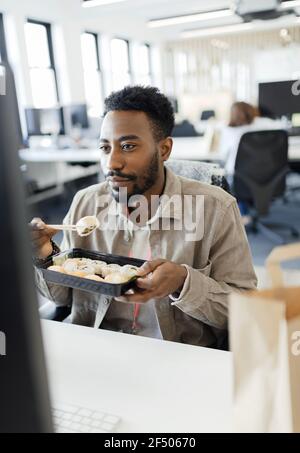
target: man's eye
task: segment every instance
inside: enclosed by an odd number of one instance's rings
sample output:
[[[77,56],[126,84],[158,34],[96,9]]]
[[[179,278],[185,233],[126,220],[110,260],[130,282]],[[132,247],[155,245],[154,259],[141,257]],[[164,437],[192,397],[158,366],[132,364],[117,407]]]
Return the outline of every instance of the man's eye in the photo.
[[[105,153],[106,153],[106,154],[110,152],[110,146],[106,145],[101,145],[99,149]]]
[[[123,145],[122,146],[122,150],[126,151],[130,151],[134,149],[135,147],[135,145],[131,144],[125,144]]]

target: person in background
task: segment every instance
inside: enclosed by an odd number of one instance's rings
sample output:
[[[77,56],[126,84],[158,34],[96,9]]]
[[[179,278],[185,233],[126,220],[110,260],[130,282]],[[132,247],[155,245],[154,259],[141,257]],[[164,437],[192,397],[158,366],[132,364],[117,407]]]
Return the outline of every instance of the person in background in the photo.
[[[231,186],[232,184],[236,158],[241,137],[248,132],[261,130],[282,129],[283,127],[282,122],[259,116],[260,114],[259,109],[249,103],[243,102],[234,102],[231,107],[229,124],[222,130],[219,148],[219,151],[225,163],[226,178]],[[238,201],[238,203],[243,219],[244,224],[247,224],[250,219],[248,215],[248,209],[245,203]]]
[[[281,122],[264,117],[260,117],[259,109],[250,104],[245,102],[235,102],[231,107],[229,124],[222,130],[219,150],[225,163],[225,169],[229,182],[234,173],[235,164],[239,143],[242,135],[248,132],[260,130],[284,128]]]

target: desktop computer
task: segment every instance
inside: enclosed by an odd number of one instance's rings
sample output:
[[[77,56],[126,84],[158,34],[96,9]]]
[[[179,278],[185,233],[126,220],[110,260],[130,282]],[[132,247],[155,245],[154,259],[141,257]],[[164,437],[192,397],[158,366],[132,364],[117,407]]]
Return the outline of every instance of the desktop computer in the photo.
[[[76,128],[81,130],[82,129],[89,129],[90,126],[88,117],[87,108],[86,104],[76,104],[72,105],[66,106],[63,109],[64,120],[66,128],[68,134],[72,133],[72,130]]]
[[[0,210],[1,214],[0,229],[0,248],[1,252],[0,273],[1,300],[0,305],[0,433],[46,433],[55,431],[62,432],[101,432],[105,433],[114,431],[120,420],[117,416],[76,406],[57,403],[52,413],[50,402],[46,368],[32,264],[28,228],[26,224],[25,200],[20,171],[20,163],[17,156],[18,142],[18,134],[16,122],[14,120],[12,81],[7,80],[6,95],[0,95]]]
[[[0,355],[0,432],[35,432],[40,433],[52,431],[52,424],[48,391],[47,377],[42,344],[37,304],[30,253],[29,239],[25,221],[26,217],[22,183],[17,156],[18,142],[18,133],[14,119],[13,106],[13,93],[12,84],[7,79],[6,95],[0,97],[0,209],[1,213],[0,232],[0,247],[1,251],[0,270],[0,283],[2,295],[0,305],[0,330],[5,341],[5,355]]]
[[[61,108],[35,109],[37,108],[25,108],[25,114],[27,126],[27,132],[29,137],[34,136],[57,135],[64,135],[65,133],[63,111]]]

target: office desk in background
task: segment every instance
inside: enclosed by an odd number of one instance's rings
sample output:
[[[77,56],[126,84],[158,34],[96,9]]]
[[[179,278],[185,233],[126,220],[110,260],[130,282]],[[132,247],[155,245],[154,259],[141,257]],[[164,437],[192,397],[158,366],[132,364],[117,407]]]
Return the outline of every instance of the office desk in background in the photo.
[[[231,354],[227,352],[169,342],[96,329],[42,320],[43,335],[50,380],[51,395],[54,400],[107,411],[121,417],[122,422],[118,431],[127,433],[148,432],[160,433],[227,432],[231,430],[232,391]]]
[[[73,162],[88,161],[94,163],[99,163],[100,159],[100,149],[73,149],[39,148],[37,149],[24,149],[20,150],[20,156],[23,161],[28,162],[37,162],[41,163],[54,162]],[[210,151],[205,137],[180,137],[172,139],[174,143],[171,158],[177,159],[200,160],[208,160],[213,161],[222,159],[220,153],[216,151]],[[289,137],[289,160],[300,160],[300,137]]]
[[[94,174],[100,171],[100,153],[99,149],[57,149],[39,148],[37,149],[26,149],[20,150],[20,157],[22,161],[28,165],[30,171],[30,165],[35,165],[40,164],[46,166],[52,163],[55,167],[55,173],[53,181],[54,189],[30,197],[29,202],[36,202],[54,195],[59,195],[63,193],[64,188],[64,184],[68,179],[66,174],[70,174],[69,180]],[[173,149],[171,155],[171,159],[181,159],[216,162],[217,161],[222,161],[222,157],[218,152],[209,150],[210,137],[183,137],[173,139],[174,143]],[[300,161],[300,137],[289,137],[289,161]],[[71,171],[67,163],[88,162],[94,164],[92,167],[84,168],[77,167],[77,169]],[[39,181],[41,185],[44,181]],[[47,187],[40,187],[43,189]]]

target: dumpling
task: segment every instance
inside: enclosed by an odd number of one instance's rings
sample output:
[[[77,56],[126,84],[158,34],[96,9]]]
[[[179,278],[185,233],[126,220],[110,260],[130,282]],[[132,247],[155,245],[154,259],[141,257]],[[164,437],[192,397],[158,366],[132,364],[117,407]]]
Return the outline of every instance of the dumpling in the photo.
[[[54,265],[47,268],[47,270],[49,270],[61,273],[65,273],[64,268],[62,266]]]
[[[123,275],[127,276],[128,278],[129,279],[136,276],[138,269],[138,267],[131,265],[125,265],[121,267],[120,271],[122,274]]]
[[[122,267],[117,264],[108,264],[102,268],[101,274],[105,277],[109,275],[110,274],[119,272],[121,268]]]
[[[70,258],[65,261],[62,266],[67,273],[76,271],[78,268],[79,259],[74,259]]]
[[[85,277],[87,274],[81,271],[77,270],[78,271],[68,272],[68,275],[71,275],[76,277],[85,278]]]
[[[77,258],[79,259],[74,258],[76,259],[67,259],[63,265],[64,271],[69,274],[79,276],[83,275],[82,276],[95,274],[95,266],[91,260],[83,258]]]
[[[93,260],[93,263],[95,267],[95,273],[98,274],[103,275],[102,272],[102,271],[107,265],[107,263],[103,261],[97,260]]]
[[[105,277],[105,282],[114,284],[118,284],[125,283],[129,280],[127,276],[118,272],[113,272],[115,273],[111,273]]]
[[[92,280],[99,282],[103,282],[104,280],[104,279],[97,275],[88,275],[83,278],[87,279]]]

